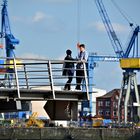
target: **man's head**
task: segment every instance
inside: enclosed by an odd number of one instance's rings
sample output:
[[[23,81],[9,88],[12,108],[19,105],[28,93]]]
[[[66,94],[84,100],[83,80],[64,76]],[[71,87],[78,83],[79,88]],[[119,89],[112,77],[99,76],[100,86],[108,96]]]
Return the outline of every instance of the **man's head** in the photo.
[[[68,49],[66,52],[67,55],[71,55],[72,53],[72,51]]]
[[[85,49],[85,45],[84,44],[80,44],[79,47],[80,51],[84,51]]]

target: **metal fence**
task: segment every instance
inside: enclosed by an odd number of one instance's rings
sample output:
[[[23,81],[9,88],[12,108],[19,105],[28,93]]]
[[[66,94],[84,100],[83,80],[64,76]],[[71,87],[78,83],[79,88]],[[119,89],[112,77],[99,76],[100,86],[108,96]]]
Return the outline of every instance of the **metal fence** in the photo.
[[[75,66],[73,79],[71,85],[72,90],[75,90],[76,82],[76,70],[80,70],[81,69],[76,69],[76,64],[78,63],[82,63],[84,67],[82,70],[84,71],[83,81],[81,86],[83,87],[82,90],[83,91],[87,92],[87,96],[88,94],[88,76],[87,71],[88,71],[86,67],[86,62],[78,61],[55,60],[39,59],[11,58],[0,58],[0,88],[8,88],[15,89],[17,90],[18,98],[20,98],[20,89],[40,89],[51,90],[54,98],[55,98],[55,90],[64,90],[64,86],[66,82],[68,79],[68,77],[62,75],[62,71],[64,70],[63,66],[64,62],[73,62]]]

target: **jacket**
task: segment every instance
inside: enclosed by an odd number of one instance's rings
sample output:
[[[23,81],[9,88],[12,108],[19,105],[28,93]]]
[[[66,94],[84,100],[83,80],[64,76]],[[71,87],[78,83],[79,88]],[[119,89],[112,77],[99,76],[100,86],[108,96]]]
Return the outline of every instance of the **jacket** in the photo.
[[[74,74],[74,62],[64,62],[63,66],[63,70],[62,75],[65,76],[73,76]],[[64,60],[72,61],[76,60],[72,58],[71,55],[67,55]]]

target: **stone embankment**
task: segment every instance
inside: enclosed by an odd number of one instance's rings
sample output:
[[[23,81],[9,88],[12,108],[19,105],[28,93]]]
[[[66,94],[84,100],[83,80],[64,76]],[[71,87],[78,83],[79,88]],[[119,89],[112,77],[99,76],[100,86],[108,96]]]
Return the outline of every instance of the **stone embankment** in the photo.
[[[44,128],[0,128],[0,140],[28,140],[26,139],[31,140],[140,140],[140,129],[126,128],[71,128],[48,127]]]

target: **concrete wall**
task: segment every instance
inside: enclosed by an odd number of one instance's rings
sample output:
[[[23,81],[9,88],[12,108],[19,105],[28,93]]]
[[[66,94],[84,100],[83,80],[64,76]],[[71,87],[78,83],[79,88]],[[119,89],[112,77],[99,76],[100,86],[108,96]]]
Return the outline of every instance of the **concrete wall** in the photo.
[[[25,139],[36,140],[88,140],[86,139],[91,140],[140,140],[140,129],[136,129],[128,128],[130,129],[117,128],[109,129],[103,128],[105,129],[87,128],[66,128],[52,127],[54,128],[49,127],[47,128],[41,128],[43,129],[37,128],[1,128],[0,133],[0,140],[6,140],[4,139],[11,140],[21,140]]]
[[[32,113],[35,112],[39,113],[38,114],[38,117],[45,118],[49,118],[49,117],[45,110],[44,109],[44,105],[45,105],[47,101],[33,101],[31,102],[32,104]]]

